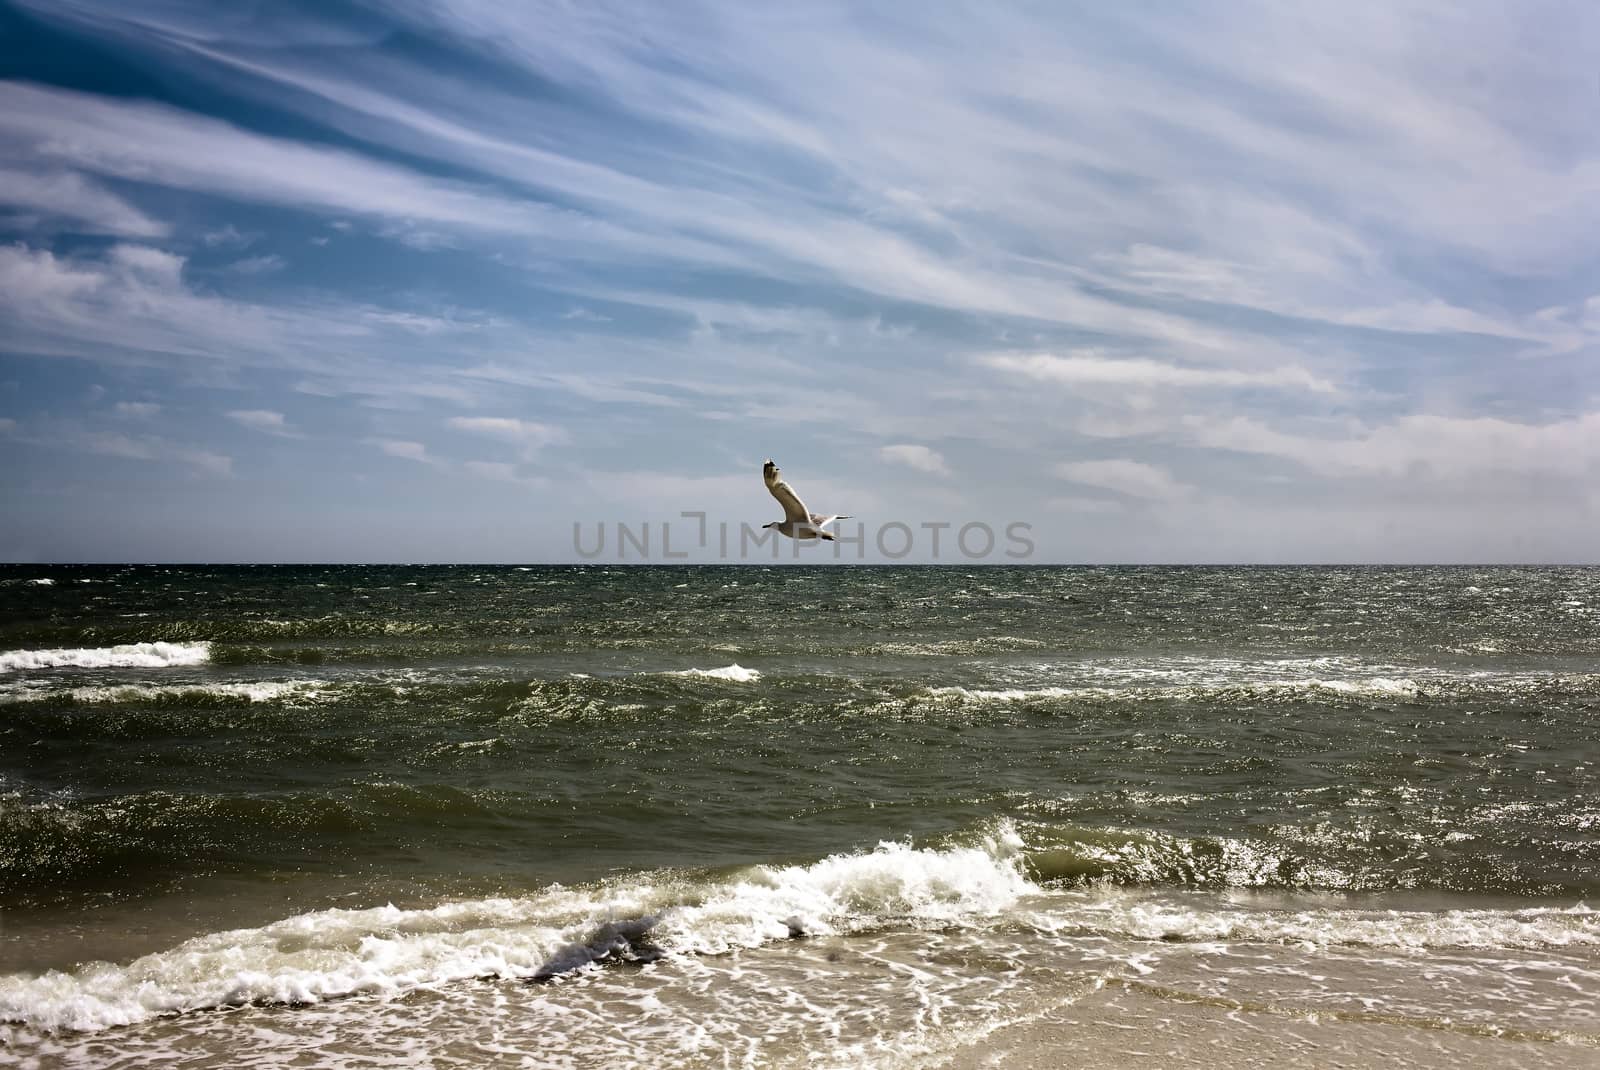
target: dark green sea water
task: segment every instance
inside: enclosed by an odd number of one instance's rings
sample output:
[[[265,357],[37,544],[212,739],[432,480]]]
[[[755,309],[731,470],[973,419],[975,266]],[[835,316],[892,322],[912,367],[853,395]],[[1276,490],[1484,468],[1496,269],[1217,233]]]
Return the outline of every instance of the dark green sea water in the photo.
[[[558,978],[537,997],[574,1012],[612,985],[667,1001],[705,998],[699,1020],[725,1023],[744,1047],[696,1047],[668,1029],[619,1062],[722,1052],[706,1065],[767,1064],[775,1052],[743,1036],[728,983],[673,989],[671,978],[744,956],[767,967],[791,938],[969,940],[961,969],[1018,994],[1016,943],[1048,949],[1056,973],[1133,984],[1150,954],[1310,946],[1489,956],[1498,963],[1444,1008],[1393,1000],[1399,1021],[1473,1020],[1567,1050],[1593,1042],[1600,923],[1586,905],[1600,896],[1600,570],[1535,568],[69,567],[0,568],[0,1012],[15,1050],[88,1065],[112,1042],[119,1059],[170,1057],[175,1029],[214,1034],[216,1066],[245,1059],[217,1007],[315,1002],[372,1023],[421,991],[448,1002],[494,978]],[[890,1059],[931,1049],[916,1015],[891,1027],[901,995],[880,994],[875,1039],[804,1041]],[[1544,1010],[1507,1012],[1494,977],[1531,977]],[[960,1018],[953,965],[916,997]],[[1204,969],[1186,958],[1161,983],[1205,993]],[[1260,993],[1317,1009],[1323,994]],[[1521,961],[1560,962],[1546,979]]]

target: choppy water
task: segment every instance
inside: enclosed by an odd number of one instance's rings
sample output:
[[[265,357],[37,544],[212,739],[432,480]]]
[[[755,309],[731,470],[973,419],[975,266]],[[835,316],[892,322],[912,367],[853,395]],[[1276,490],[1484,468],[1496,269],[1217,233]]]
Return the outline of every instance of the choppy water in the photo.
[[[1115,1055],[1118,1027],[1171,1036],[1167,1062],[1207,1065],[1206,1036],[1226,1046],[1264,1028],[1280,1064],[1343,1050],[1387,1064],[1594,1065],[1600,1056],[1600,684],[1600,569],[943,568],[0,568],[0,1036],[11,1055],[42,1065],[276,1065],[297,1053],[325,1065],[961,1065],[1068,1044]]]

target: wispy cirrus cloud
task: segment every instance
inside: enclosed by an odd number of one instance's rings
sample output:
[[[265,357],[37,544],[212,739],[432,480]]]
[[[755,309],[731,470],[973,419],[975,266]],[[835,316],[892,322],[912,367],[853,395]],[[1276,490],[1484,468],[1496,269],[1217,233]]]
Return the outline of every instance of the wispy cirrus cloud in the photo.
[[[566,244],[569,255],[586,256],[586,250],[622,247],[630,255],[680,255],[695,243],[675,247],[598,217],[585,218],[536,199],[506,197],[478,183],[444,180],[348,151],[254,133],[226,122],[155,104],[122,101],[66,90],[0,82],[0,143],[31,157],[108,176],[267,203],[381,220],[426,234],[429,227],[458,228],[464,235],[507,235]]]
[[[446,424],[454,430],[498,440],[515,446],[523,460],[531,460],[546,446],[568,442],[569,437],[563,429],[534,421],[505,417],[459,417],[451,417]]]
[[[1485,416],[1410,415],[1382,425],[1351,421],[1322,435],[1282,430],[1246,417],[1189,419],[1185,437],[1198,446],[1281,458],[1314,473],[1339,477],[1430,478],[1446,481],[1452,491],[1489,489],[1480,479],[1497,476],[1505,480],[1529,476],[1581,481],[1583,500],[1593,495],[1594,479],[1600,475],[1600,411],[1544,422],[1525,422]]]
[[[41,222],[89,232],[148,239],[164,237],[171,231],[169,226],[150,217],[122,198],[76,172],[61,170],[46,171],[0,168],[0,209],[37,217]]]
[[[1106,490],[1140,499],[1159,500],[1175,499],[1190,493],[1192,489],[1173,478],[1169,472],[1158,466],[1126,458],[1060,463],[1053,467],[1054,474],[1071,482]]]
[[[286,426],[345,425],[352,443],[481,481],[522,481],[548,455],[605,481],[548,477],[549,511],[578,511],[649,456],[645,484],[704,479],[804,435],[818,486],[865,458],[942,477],[917,482],[989,511],[1021,511],[1038,497],[1019,473],[1059,464],[1059,508],[1093,512],[1107,530],[1184,549],[1180,528],[1149,523],[1156,513],[1224,517],[1215,545],[1258,546],[1263,516],[1305,499],[1356,512],[1387,494],[1403,509],[1467,509],[1475,492],[1495,523],[1576,532],[1573,509],[1553,490],[1535,512],[1493,509],[1536,483],[1586,502],[1600,335],[1600,262],[1585,237],[1600,220],[1600,138],[1569,106],[1594,88],[1582,43],[1600,24],[1587,9],[1295,8],[1251,0],[1223,9],[976,9],[939,2],[911,11],[616,2],[531,7],[462,0],[366,11],[361,32],[327,32],[339,13],[235,21],[183,0],[155,8],[85,1],[30,8],[56,31],[220,92],[165,99],[0,81],[0,146],[15,190],[0,208],[0,309],[9,360],[61,357],[138,376],[137,395],[175,411],[227,411],[237,392],[187,408],[163,392],[249,385]],[[743,509],[750,489],[739,475],[718,499]],[[959,473],[931,445],[962,442]],[[1204,511],[1230,495],[1255,511]],[[427,53],[391,44],[422,34]]]
[[[1110,358],[1091,351],[1064,356],[1045,353],[1023,354],[987,354],[978,358],[979,364],[1026,379],[1069,386],[1104,385],[1155,388],[1258,388],[1334,393],[1337,389],[1334,384],[1301,367],[1287,366],[1253,370],[1235,368],[1189,367],[1134,357]]]
[[[155,434],[127,432],[89,426],[73,421],[45,418],[25,424],[9,419],[0,423],[0,429],[17,441],[32,447],[53,451],[64,450],[140,462],[148,462],[158,468],[214,476],[233,475],[233,458],[229,455]]]
[[[472,334],[477,324],[447,317],[304,297],[268,303],[231,298],[190,284],[187,258],[152,246],[119,242],[99,256],[64,257],[17,242],[0,246],[0,313],[9,328],[11,342],[33,352],[94,362],[162,367],[177,375],[193,377],[249,366],[296,374],[312,374],[332,392],[381,399],[386,403],[422,396],[451,397],[468,404],[472,399],[471,379],[443,369],[412,368],[406,376],[395,376],[396,337],[434,336],[435,348],[424,356],[433,360],[439,339]]]
[[[283,270],[288,265],[284,258],[275,254],[243,258],[227,265],[226,270],[239,275],[261,275]]]

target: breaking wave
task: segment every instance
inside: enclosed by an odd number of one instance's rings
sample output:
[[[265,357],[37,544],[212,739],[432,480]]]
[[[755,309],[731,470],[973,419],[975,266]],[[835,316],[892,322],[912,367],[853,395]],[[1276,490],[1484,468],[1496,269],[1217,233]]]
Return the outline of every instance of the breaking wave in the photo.
[[[290,917],[265,926],[206,934],[124,964],[95,963],[72,970],[0,977],[0,1019],[43,1032],[96,1031],[167,1015],[251,1004],[305,1004],[358,995],[394,995],[471,979],[499,978],[551,983],[604,965],[712,955],[794,939],[922,929],[1001,934],[1003,941],[1128,939],[1163,943],[1213,941],[1394,948],[1556,949],[1600,945],[1600,912],[1580,905],[1499,910],[1254,909],[1206,892],[1176,893],[1106,887],[1059,889],[1034,883],[1017,833],[1004,824],[978,842],[932,849],[893,843],[797,866],[759,866],[718,877],[661,871],[585,886],[552,885],[530,895],[451,902],[427,908],[330,909]]]
[[[9,672],[56,668],[156,668],[200,665],[211,659],[211,645],[208,641],[179,643],[158,641],[93,648],[67,648],[32,650],[17,650],[0,653],[0,672]]]
[[[795,937],[856,932],[894,922],[941,926],[1001,912],[1035,889],[1019,869],[1020,840],[1007,828],[975,846],[925,850],[888,842],[869,852],[831,856],[809,865],[759,866],[711,883],[665,874],[647,875],[599,887],[550,887],[530,897],[475,900],[410,911],[390,906],[361,910],[327,910],[291,917],[263,927],[208,934],[123,965],[96,963],[73,971],[0,977],[0,1019],[48,1031],[105,1029],[174,1013],[255,1003],[309,1003],[364,993],[394,993],[471,978],[513,977],[544,981],[611,959],[645,960],[666,955],[715,954]]]
[[[67,701],[87,705],[163,703],[179,704],[305,702],[329,687],[328,682],[313,680],[288,680],[176,685],[131,684],[90,687],[55,688],[32,682],[0,690],[0,704],[10,703]]]
[[[762,675],[759,671],[735,664],[713,669],[694,668],[669,671],[662,675],[705,678],[745,683],[758,681]]]
[[[1486,892],[1547,896],[1592,895],[1600,885],[1600,875],[1589,852],[1573,851],[1569,866],[1558,871],[1530,861],[1521,849],[1493,842],[1506,834],[1491,812],[1466,815],[1461,829],[1381,830],[1363,826],[1340,828],[1324,825],[1263,827],[1257,836],[1182,835],[1151,829],[1057,826],[1038,829],[1038,842],[1029,844],[1028,871],[1040,883],[1058,887],[1111,886],[1181,889],[1263,889],[1356,893],[1422,890],[1472,894]]]

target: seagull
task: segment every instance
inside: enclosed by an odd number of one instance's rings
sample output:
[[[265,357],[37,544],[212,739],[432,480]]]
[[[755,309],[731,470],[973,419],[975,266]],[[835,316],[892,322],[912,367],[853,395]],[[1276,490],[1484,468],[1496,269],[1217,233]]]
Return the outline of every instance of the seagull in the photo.
[[[833,542],[836,538],[835,534],[824,530],[824,526],[836,520],[849,519],[850,515],[828,515],[809,513],[800,498],[783,478],[777,465],[769,458],[764,462],[763,477],[768,490],[783,508],[785,515],[784,521],[764,524],[763,529],[775,528],[780,533],[797,540],[820,539]]]

